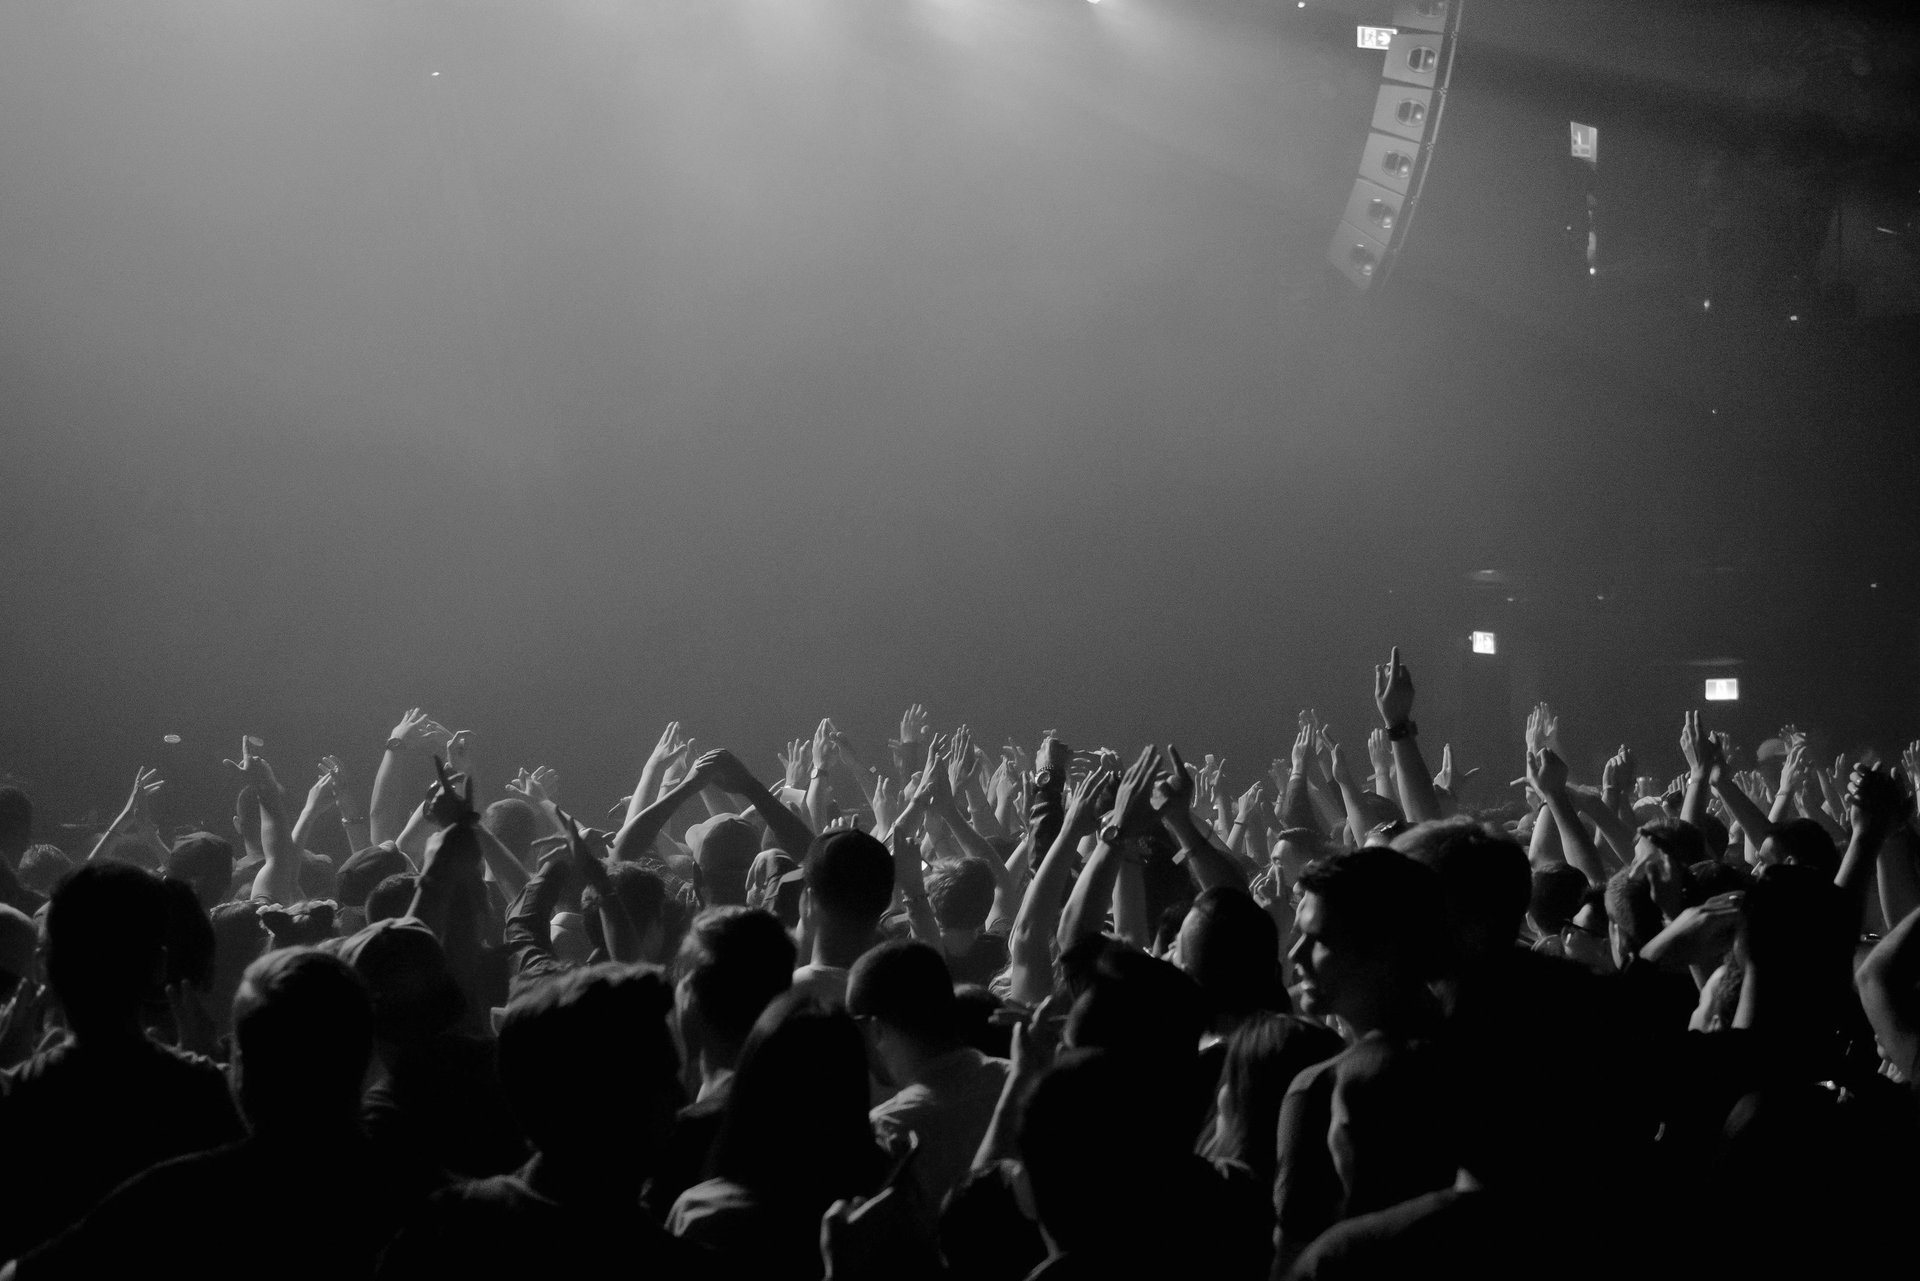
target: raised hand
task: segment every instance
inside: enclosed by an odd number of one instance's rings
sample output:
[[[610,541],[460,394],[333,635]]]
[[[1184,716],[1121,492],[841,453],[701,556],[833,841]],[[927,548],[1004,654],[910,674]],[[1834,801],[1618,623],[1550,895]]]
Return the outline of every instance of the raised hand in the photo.
[[[472,780],[470,776],[464,778],[464,791],[456,791],[454,778],[443,760],[436,754],[434,762],[437,777],[428,806],[428,815],[441,827],[466,826],[477,822],[479,816],[472,806]]]
[[[1708,735],[1701,729],[1699,711],[1688,711],[1684,715],[1680,739],[1680,746],[1690,774],[1696,777],[1704,777],[1708,775],[1717,747]]]
[[[157,832],[157,827],[151,815],[150,804],[151,796],[164,785],[156,769],[140,767],[125,805],[109,829],[132,834],[145,835]]]
[[[1306,764],[1312,752],[1314,733],[1313,726],[1305,720],[1305,712],[1292,746],[1290,757],[1290,769],[1292,775],[1304,775]]]
[[[317,813],[324,812],[338,804],[338,799],[334,773],[326,768],[323,761],[322,772],[310,788],[307,800],[307,808]]]
[[[810,751],[811,771],[824,771],[833,759],[834,750],[833,734],[834,728],[830,719],[823,718],[817,726],[811,740]]]
[[[330,779],[332,796],[343,823],[356,824],[367,822],[368,813],[358,796],[348,785],[344,766],[337,756],[329,755],[320,759],[319,766]]]
[[[472,730],[458,730],[449,733],[446,744],[447,761],[450,772],[471,777],[473,773],[473,761],[472,752],[475,735]]]
[[[1037,774],[1051,771],[1062,779],[1072,757],[1072,749],[1058,737],[1056,731],[1048,730],[1044,735],[1035,760],[1034,769]]]
[[[956,795],[960,792],[971,770],[973,759],[973,748],[970,728],[963,724],[955,732],[949,742],[948,762],[949,786]]]
[[[1389,663],[1375,667],[1375,700],[1384,728],[1395,731],[1410,722],[1415,690],[1408,670],[1401,661],[1398,646],[1391,648]]]
[[[1557,753],[1548,747],[1527,753],[1527,783],[1544,798],[1565,791],[1568,779],[1568,771],[1564,762]]]
[[[681,722],[675,720],[668,723],[650,752],[648,764],[658,766],[685,756],[690,752],[692,740],[681,736]]]
[[[1141,835],[1154,818],[1150,803],[1152,791],[1159,764],[1159,751],[1149,744],[1121,778],[1113,806],[1113,823],[1118,827],[1123,838]]]
[[[404,750],[426,751],[433,747],[439,737],[439,725],[419,707],[408,709],[389,734],[389,741],[397,741]]]
[[[521,768],[516,779],[506,785],[506,789],[537,807],[544,804],[557,804],[560,796],[560,779],[557,771],[543,765],[529,771]]]
[[[1864,764],[1854,767],[1846,794],[1848,819],[1855,835],[1882,838],[1903,821],[1910,807],[1909,800],[1892,773]]]
[[[1235,810],[1235,825],[1245,826],[1251,823],[1260,812],[1260,803],[1263,797],[1263,787],[1257,780],[1237,799]]]
[[[903,713],[900,723],[899,740],[904,747],[922,742],[927,735],[928,715],[923,705],[914,702]]]
[[[776,752],[776,759],[782,768],[784,787],[804,791],[808,769],[808,741],[800,737],[789,741],[784,750]]]
[[[1186,818],[1193,805],[1196,785],[1193,771],[1180,756],[1176,748],[1170,744],[1167,749],[1171,770],[1160,774],[1149,797],[1152,808],[1164,818]]]
[[[1604,766],[1602,780],[1603,789],[1610,790],[1618,794],[1624,793],[1636,778],[1636,763],[1628,747],[1622,744]]]
[[[1440,767],[1433,777],[1434,786],[1441,788],[1451,788],[1453,780],[1453,761],[1450,743],[1444,743],[1443,747]]]
[[[1116,776],[1108,771],[1095,770],[1086,775],[1075,785],[1068,798],[1063,825],[1065,831],[1077,836],[1092,831],[1097,823],[1100,815],[1112,807],[1118,781]]]
[[[902,789],[884,775],[878,775],[874,781],[874,790],[870,800],[874,815],[876,833],[890,832],[906,806]]]
[[[584,884],[590,887],[605,900],[613,893],[611,879],[605,866],[595,852],[587,836],[572,816],[556,807],[555,813],[568,838],[568,847],[574,868],[580,873]]]
[[[914,782],[909,806],[916,809],[927,807],[938,808],[951,801],[953,796],[950,768],[950,745],[948,740],[936,735],[928,741],[928,750],[925,764]]]

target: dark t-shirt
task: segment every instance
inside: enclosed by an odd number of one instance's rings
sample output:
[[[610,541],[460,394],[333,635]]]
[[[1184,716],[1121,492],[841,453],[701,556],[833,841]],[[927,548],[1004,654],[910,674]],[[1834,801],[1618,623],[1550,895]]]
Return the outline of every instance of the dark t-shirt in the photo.
[[[583,1278],[629,1276],[665,1281],[713,1275],[702,1250],[668,1235],[634,1204],[616,1207],[601,1203],[583,1207],[556,1201],[538,1192],[526,1176],[536,1168],[531,1165],[519,1173],[459,1184],[435,1194],[400,1234],[388,1251],[378,1275],[384,1280],[413,1278],[521,1281],[536,1277]]]
[[[285,1146],[255,1139],[162,1163],[120,1187],[70,1229],[19,1261],[19,1281],[174,1275],[204,1279],[272,1277],[279,1281],[367,1278],[407,1210],[403,1194],[366,1142],[350,1132],[330,1145],[321,1141]],[[219,1222],[217,1238],[206,1235],[207,1224]]]
[[[642,1195],[642,1204],[653,1221],[663,1224],[680,1194],[690,1187],[712,1176],[712,1159],[723,1120],[731,1083],[730,1079],[707,1096],[680,1109],[652,1177]]]
[[[1008,938],[1005,933],[981,933],[964,952],[946,954],[946,959],[954,983],[986,985],[1008,965],[1010,956]]]
[[[70,1040],[41,1053],[0,1076],[0,1260],[20,1255],[68,1226],[121,1183],[155,1163],[235,1141],[244,1134],[223,1070],[210,1060],[176,1050],[144,1037],[112,1045],[83,1045]]]
[[[362,1113],[364,1129],[382,1157],[407,1171],[423,1194],[455,1178],[477,1178],[512,1172],[530,1156],[498,1076],[494,1042],[478,1037],[449,1034],[395,1051],[377,1083],[367,1093]]]

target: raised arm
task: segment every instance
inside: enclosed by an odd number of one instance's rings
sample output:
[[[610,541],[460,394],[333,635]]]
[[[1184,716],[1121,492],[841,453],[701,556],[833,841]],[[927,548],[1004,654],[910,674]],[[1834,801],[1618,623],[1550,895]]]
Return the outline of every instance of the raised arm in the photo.
[[[629,800],[623,827],[655,801],[663,772],[669,762],[689,756],[691,748],[691,740],[681,736],[681,723],[677,720],[669,722],[650,752]]]
[[[1414,686],[1395,645],[1391,651],[1389,663],[1375,668],[1375,699],[1386,736],[1391,746],[1403,813],[1409,822],[1420,822],[1441,818],[1441,811],[1429,771],[1417,743],[1418,728],[1411,715],[1414,699]]]
[[[260,803],[263,861],[252,885],[251,898],[264,898],[283,905],[294,904],[302,897],[299,885],[302,852],[292,843],[292,828],[287,811],[285,793],[269,764],[260,756],[250,756],[240,768],[255,777],[255,791]]]
[[[1908,913],[1873,950],[1855,975],[1861,1002],[1885,1057],[1895,1065],[1909,1084],[1920,1078],[1920,990],[1920,908]]]
[[[1028,885],[1009,938],[1013,1000],[1035,1005],[1052,991],[1052,957],[1062,902],[1080,839],[1091,831],[1100,813],[1110,805],[1117,780],[1107,771],[1095,771],[1082,779],[1065,806],[1052,843]]]
[[[156,770],[140,766],[127,801],[119,814],[102,833],[86,857],[87,862],[93,860],[117,834],[136,836],[156,851],[163,866],[168,850],[160,837],[150,809],[150,797],[164,785]]]
[[[717,750],[706,753],[696,761],[688,772],[654,801],[636,813],[623,825],[614,842],[612,856],[615,863],[643,858],[653,846],[655,839],[666,828],[674,813],[712,780],[718,771],[725,753]],[[559,812],[556,806],[554,812],[558,818]]]
[[[1188,872],[1200,892],[1222,885],[1245,889],[1248,883],[1244,871],[1229,857],[1208,841],[1194,820],[1192,811],[1193,773],[1172,743],[1165,748],[1171,771],[1160,776],[1150,793],[1150,804],[1165,828],[1178,844]]]
[[[1891,774],[1863,764],[1854,768],[1848,794],[1851,837],[1835,878],[1846,899],[1847,920],[1856,930],[1863,916],[1882,845],[1907,816],[1909,802]]]
[[[1069,949],[1084,939],[1100,934],[1111,899],[1126,839],[1139,836],[1154,818],[1150,802],[1159,762],[1157,749],[1149,744],[1122,777],[1109,820],[1099,829],[1098,841],[1071,892],[1059,926],[1062,950]]]
[[[1680,743],[1688,768],[1688,781],[1680,818],[1700,828],[1707,813],[1711,763],[1717,754],[1717,747],[1701,728],[1699,713],[1695,710],[1684,714]]]
[[[721,749],[715,753],[711,782],[720,788],[747,801],[765,822],[779,847],[796,859],[804,859],[815,834],[808,824],[784,805],[729,751]]]
[[[1530,753],[1528,760],[1528,783],[1541,795],[1558,831],[1559,838],[1566,861],[1585,876],[1592,887],[1604,887],[1607,876],[1598,854],[1580,818],[1568,789],[1566,765],[1551,748]]]
[[[805,793],[805,804],[809,822],[815,830],[823,829],[827,822],[832,799],[831,781],[829,775],[834,753],[833,725],[829,719],[821,719],[811,740],[810,774]]]
[[[370,844],[397,839],[412,811],[412,799],[428,780],[424,766],[433,751],[450,740],[451,734],[416,707],[405,713],[390,734],[372,786],[368,813]]]

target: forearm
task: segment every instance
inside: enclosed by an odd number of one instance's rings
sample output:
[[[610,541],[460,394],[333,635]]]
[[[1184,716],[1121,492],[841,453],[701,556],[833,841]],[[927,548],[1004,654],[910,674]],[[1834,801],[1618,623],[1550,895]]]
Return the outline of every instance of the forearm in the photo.
[[[1246,888],[1247,880],[1243,871],[1233,860],[1208,842],[1188,814],[1171,814],[1165,824],[1182,851],[1188,872],[1200,893],[1220,885]]]
[[[808,824],[783,805],[763,786],[750,778],[740,792],[763,819],[779,847],[796,859],[804,859],[815,833]]]
[[[368,814],[369,844],[377,844],[387,840],[397,840],[409,817],[408,797],[413,791],[406,776],[412,772],[407,765],[408,752],[391,748],[386,750],[377,769],[370,794]]]
[[[1585,793],[1575,799],[1578,810],[1592,818],[1600,835],[1620,866],[1630,865],[1634,859],[1635,829],[1622,819],[1616,807],[1608,803],[1604,794],[1596,798]],[[1606,860],[1606,850],[1598,850],[1604,867]]]
[[[1077,837],[1065,824],[1057,824],[1055,839],[1028,884],[1009,939],[1013,999],[1033,1005],[1046,997],[1052,989],[1051,963],[1063,891],[1069,877]]]
[[[1544,807],[1535,813],[1529,848],[1529,864],[1536,872],[1564,862],[1558,832],[1558,825],[1553,819],[1550,811]]]
[[[1920,862],[1916,862],[1916,838],[1911,825],[1903,824],[1881,846],[1877,863],[1878,888],[1881,906],[1889,923],[1903,921],[1920,908]]]
[[[1061,771],[1054,770],[1035,778],[1029,798],[1028,825],[1032,843],[1031,851],[1042,858],[1053,849],[1064,820],[1064,780]]]
[[[1546,805],[1552,816],[1566,862],[1584,875],[1592,887],[1605,887],[1607,876],[1593,843],[1580,819],[1571,797],[1566,791],[1556,787],[1545,793]]]
[[[321,811],[310,795],[300,814],[293,825],[290,841],[295,850],[308,848]]]
[[[1739,825],[1750,849],[1756,852],[1773,830],[1773,824],[1739,785],[1724,774],[1713,786],[1713,790],[1726,806],[1729,813]]]
[[[529,881],[529,875],[524,867],[494,834],[483,826],[476,824],[475,829],[484,863],[492,878],[505,894],[509,902],[515,902],[521,897]]]
[[[995,857],[987,861],[995,871],[996,888],[993,904],[986,925],[988,931],[993,932],[996,926],[1010,926],[1019,909],[1021,888],[1020,873],[1029,863],[1030,838],[1023,838],[1004,863]]]
[[[1352,778],[1341,778],[1338,782],[1342,793],[1346,817],[1346,827],[1353,844],[1356,848],[1364,845],[1368,834],[1364,828],[1364,821],[1358,799],[1358,792]]]
[[[1140,864],[1132,860],[1121,859],[1113,889],[1112,908],[1115,935],[1126,943],[1143,951],[1149,950],[1152,943],[1152,929],[1148,914],[1143,872]]]
[[[1920,980],[1920,911],[1909,912],[1870,953],[1855,977],[1863,1008],[1883,1051],[1911,1083],[1920,1072],[1920,1021],[1914,995]]]
[[[1705,772],[1690,772],[1687,789],[1682,804],[1681,819],[1699,827],[1707,815],[1709,787]]]
[[[1061,917],[1059,935],[1061,951],[1066,951],[1082,940],[1097,936],[1101,933],[1122,856],[1117,848],[1102,842],[1097,845],[1073,888]]]
[[[674,813],[702,787],[701,779],[688,778],[682,780],[659,798],[632,816],[617,834],[611,856],[615,862],[638,860],[653,847],[656,838],[664,832]]]
[[[299,883],[300,855],[298,848],[293,845],[283,799],[273,785],[265,784],[255,788],[260,800],[262,864],[252,887],[252,897],[264,897],[284,905],[296,902],[300,899]]]
[[[832,794],[827,772],[817,768],[811,774],[805,795],[805,808],[810,822],[815,831],[824,829],[829,819]]]
[[[1415,738],[1409,735],[1392,741],[1395,769],[1403,812],[1408,822],[1417,823],[1441,818],[1437,795],[1434,790],[1430,774]]]
[[[1318,821],[1308,794],[1305,774],[1296,770],[1288,778],[1283,799],[1281,820],[1285,827],[1318,828]]]

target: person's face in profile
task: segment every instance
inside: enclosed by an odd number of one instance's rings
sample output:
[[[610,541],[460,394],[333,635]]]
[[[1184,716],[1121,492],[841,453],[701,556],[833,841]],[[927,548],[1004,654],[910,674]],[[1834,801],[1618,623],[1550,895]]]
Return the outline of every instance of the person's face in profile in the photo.
[[[1296,939],[1288,954],[1299,980],[1299,991],[1305,1012],[1320,1018],[1337,1012],[1343,990],[1351,981],[1349,949],[1341,946],[1338,930],[1324,899],[1315,892],[1302,894],[1295,921]]]
[[[1563,928],[1559,937],[1563,956],[1598,973],[1610,973],[1614,968],[1609,929],[1594,905],[1586,904]]]

